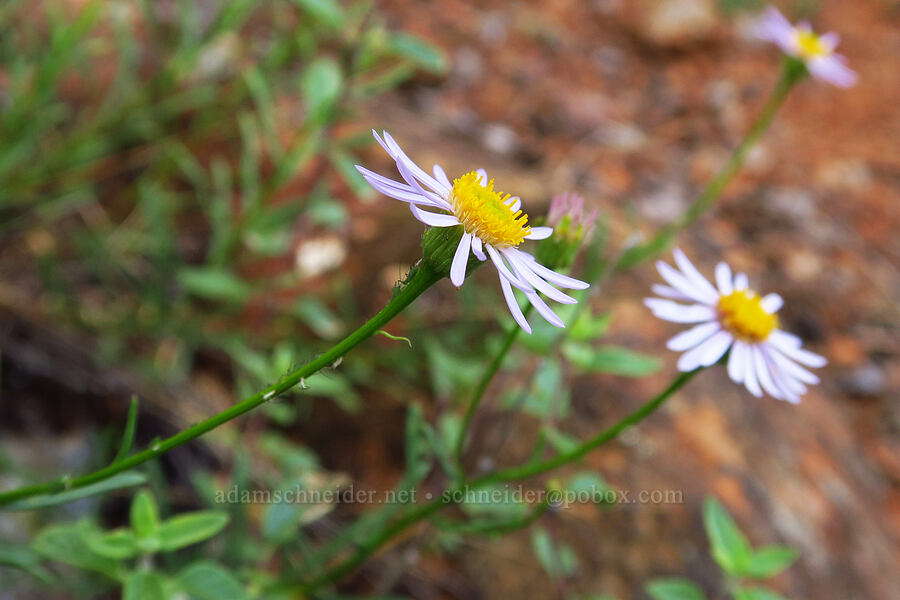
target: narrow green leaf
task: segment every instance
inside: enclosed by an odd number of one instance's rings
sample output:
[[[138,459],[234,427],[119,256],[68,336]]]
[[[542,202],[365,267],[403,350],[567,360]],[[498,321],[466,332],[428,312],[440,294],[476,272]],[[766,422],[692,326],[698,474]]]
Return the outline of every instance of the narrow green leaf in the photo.
[[[657,358],[638,353],[623,347],[613,346],[605,346],[594,348],[586,344],[569,340],[562,345],[562,351],[565,357],[575,366],[585,371],[592,372],[597,372],[630,377],[642,377],[653,373],[661,368],[662,362]]]
[[[223,511],[195,511],[170,518],[163,522],[159,530],[160,549],[164,551],[172,551],[211,538],[221,531],[228,523],[229,519],[228,514]]]
[[[307,68],[303,74],[301,81],[301,90],[307,106],[313,119],[317,120],[322,119],[340,95],[343,77],[338,63],[331,58],[316,58]]]
[[[443,74],[447,71],[448,62],[443,52],[435,46],[415,36],[402,32],[390,33],[387,46],[390,53],[408,59],[419,67],[436,74]]]
[[[311,296],[307,296],[300,299],[290,311],[316,334],[324,339],[335,339],[343,334],[345,327],[343,322],[320,300]]]
[[[652,579],[645,587],[647,592],[653,600],[705,600],[705,596],[701,589],[694,583],[689,580],[681,578]]]
[[[15,502],[2,507],[0,510],[16,511],[21,510],[32,510],[60,505],[76,501],[85,498],[110,492],[118,489],[140,485],[146,482],[146,475],[132,471],[128,471],[114,476],[106,480],[68,491],[55,494],[36,496],[32,498]]]
[[[545,529],[538,527],[532,531],[532,547],[535,554],[544,569],[552,579],[557,580],[567,579],[573,576],[578,566],[577,557],[571,547],[564,545],[557,545]]]
[[[795,549],[788,547],[774,547],[765,547],[753,552],[743,569],[741,574],[750,577],[760,579],[764,579],[775,576],[785,570],[798,558],[799,554]]]
[[[338,29],[342,28],[345,22],[343,11],[339,3],[335,0],[293,0],[315,19],[333,29]]]
[[[139,410],[139,402],[137,396],[132,396],[126,420],[126,423],[120,447],[112,462],[116,463],[125,458],[130,452],[134,438]]]
[[[185,592],[197,600],[244,600],[249,597],[238,580],[220,565],[210,562],[198,562],[189,566],[177,576],[177,581]]]
[[[707,497],[703,506],[703,522],[711,544],[712,556],[724,571],[734,575],[740,575],[748,561],[752,551],[749,543],[725,508],[714,497]]]
[[[138,540],[142,541],[152,539],[158,535],[160,524],[158,509],[155,499],[149,491],[145,490],[140,490],[136,495],[132,502],[130,512],[130,520],[132,529]]]
[[[224,301],[239,304],[244,302],[251,293],[251,288],[249,284],[226,269],[214,267],[188,267],[180,270],[175,277],[188,294],[208,299]]]

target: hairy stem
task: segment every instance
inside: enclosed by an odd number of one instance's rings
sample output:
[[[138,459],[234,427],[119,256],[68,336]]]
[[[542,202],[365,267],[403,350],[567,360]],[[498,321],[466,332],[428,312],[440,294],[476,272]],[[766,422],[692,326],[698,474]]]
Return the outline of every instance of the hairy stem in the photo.
[[[19,500],[43,494],[49,494],[82,487],[104,480],[139,465],[200,436],[256,408],[299,384],[303,379],[332,364],[379,330],[432,285],[443,277],[423,261],[406,284],[385,307],[367,322],[323,354],[294,371],[275,384],[221,412],[166,439],[156,442],[146,449],[91,473],[75,477],[65,476],[55,480],[0,493],[0,506]]]

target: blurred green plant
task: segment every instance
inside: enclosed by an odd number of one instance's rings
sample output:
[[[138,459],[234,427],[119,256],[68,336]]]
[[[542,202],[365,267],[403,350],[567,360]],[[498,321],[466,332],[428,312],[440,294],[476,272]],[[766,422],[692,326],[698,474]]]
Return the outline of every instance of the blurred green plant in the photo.
[[[121,586],[123,599],[133,600],[164,600],[183,594],[202,600],[248,598],[241,583],[226,569],[211,560],[200,558],[174,573],[167,573],[159,569],[155,560],[156,555],[171,553],[214,537],[228,525],[228,515],[222,511],[196,511],[183,513],[161,521],[155,498],[143,489],[136,494],[131,504],[130,527],[105,531],[89,520],[47,526],[36,535],[29,549],[19,549],[20,556],[36,556],[87,571],[96,572]],[[40,575],[52,585],[54,581],[44,570]]]
[[[32,8],[18,1],[3,4],[0,25],[7,33],[0,42],[0,72],[4,77],[0,99],[0,248],[23,248],[43,288],[34,303],[47,318],[70,324],[99,340],[97,359],[136,370],[143,376],[162,383],[183,382],[196,353],[205,348],[225,349],[237,369],[237,391],[260,387],[278,377],[256,365],[266,359],[258,353],[281,343],[282,352],[307,357],[318,339],[334,339],[356,312],[335,313],[341,279],[316,298],[306,296],[289,268],[300,222],[341,233],[346,226],[348,200],[373,193],[352,166],[363,139],[351,125],[361,104],[424,71],[440,76],[448,65],[442,53],[422,39],[386,28],[384,20],[367,1],[340,3],[335,0],[228,0],[217,4],[93,1],[78,7],[58,0],[44,0]],[[278,314],[277,327],[259,330],[252,314]],[[323,394],[338,398],[349,386]],[[269,270],[265,280],[253,274],[262,267]]]
[[[726,580],[726,586],[734,600],[785,600],[783,597],[754,583],[779,575],[792,565],[800,555],[792,548],[784,546],[770,546],[754,549],[722,504],[714,497],[707,497],[703,506],[703,522],[710,544],[711,555],[722,571]],[[699,586],[688,579],[675,577],[651,580],[646,586],[646,590],[653,600],[706,600],[706,596]]]

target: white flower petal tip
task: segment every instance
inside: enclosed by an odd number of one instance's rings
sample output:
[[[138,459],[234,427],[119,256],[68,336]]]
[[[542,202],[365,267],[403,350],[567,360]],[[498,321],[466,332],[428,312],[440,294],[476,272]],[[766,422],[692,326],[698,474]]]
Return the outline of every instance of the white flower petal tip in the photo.
[[[817,35],[807,21],[793,25],[775,8],[770,6],[764,12],[757,24],[755,32],[760,39],[776,44],[785,54],[802,61],[812,76],[827,83],[843,88],[853,87],[858,81],[858,75],[845,65],[846,59],[835,52],[841,37],[833,32]]]
[[[440,165],[433,165],[430,174],[413,161],[387,131],[378,132],[372,129],[373,137],[394,161],[401,180],[390,179],[359,165],[354,165],[368,184],[384,195],[407,203],[414,218],[430,227],[442,228],[462,226],[463,234],[453,256],[449,275],[452,283],[458,290],[465,282],[470,252],[482,263],[489,258],[497,270],[504,298],[515,321],[527,333],[533,332],[515,296],[514,288],[524,293],[528,301],[545,320],[558,327],[565,327],[564,323],[539,295],[564,304],[575,304],[577,300],[557,288],[586,289],[589,284],[556,272],[542,265],[531,255],[517,248],[526,240],[542,240],[553,234],[553,228],[545,226],[531,227],[527,225],[528,217],[521,212],[522,201],[516,196],[504,195],[494,189],[494,183],[483,168],[451,180]]]
[[[656,266],[668,285],[654,285],[653,290],[659,297],[644,298],[644,303],[657,318],[672,322],[690,324],[690,328],[669,339],[666,345],[670,350],[684,353],[678,358],[677,367],[682,373],[713,365],[727,356],[727,371],[730,379],[756,397],[765,395],[794,404],[799,403],[808,385],[816,385],[820,379],[807,369],[826,365],[825,358],[802,348],[801,339],[779,329],[777,314],[785,302],[779,294],[760,295],[751,289],[746,274],[739,273],[733,277],[731,268],[724,262],[717,264],[715,271],[715,287],[702,275],[679,248],[673,254],[677,268],[659,260]]]

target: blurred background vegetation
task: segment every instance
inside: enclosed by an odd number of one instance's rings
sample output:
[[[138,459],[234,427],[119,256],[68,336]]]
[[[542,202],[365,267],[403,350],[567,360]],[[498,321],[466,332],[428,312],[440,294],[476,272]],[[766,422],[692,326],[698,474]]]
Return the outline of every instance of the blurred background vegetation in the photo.
[[[387,174],[390,164],[372,145],[370,127],[387,127],[424,164],[441,161],[450,173],[484,166],[537,217],[554,194],[574,188],[606,212],[596,240],[578,270],[594,273],[630,238],[647,234],[677,214],[734,145],[776,74],[776,59],[748,42],[747,25],[762,4],[751,0],[557,3],[553,4],[318,0],[39,0],[4,0],[0,13],[0,488],[95,468],[115,456],[133,394],[141,400],[135,444],[145,445],[231,405],[316,355],[383,305],[418,254],[419,229],[393,200],[376,197],[352,167],[362,161]],[[891,597],[896,540],[897,424],[896,396],[897,172],[896,60],[880,58],[896,45],[897,3],[869,0],[852,10],[836,2],[783,2],[791,17],[825,18],[823,28],[840,30],[863,85],[844,96],[812,86],[802,89],[721,210],[685,239],[708,268],[723,255],[788,298],[787,324],[830,356],[835,374],[796,414],[771,405],[744,407],[750,400],[715,379],[648,433],[563,476],[562,486],[683,489],[684,506],[575,508],[510,541],[474,541],[452,525],[406,541],[342,588],[344,592],[423,597],[585,597],[603,592],[638,599],[651,576],[688,573],[708,589],[725,592],[700,526],[700,501],[711,490],[733,507],[755,543],[786,541],[807,554],[776,586],[796,598]],[[151,503],[166,517],[197,510],[221,511],[198,526],[198,546],[169,541],[157,548],[157,566],[197,597],[259,596],[278,577],[307,577],[392,515],[380,508],[343,537],[334,536],[366,507],[323,505],[217,505],[217,490],[349,485],[381,490],[433,485],[436,474],[409,479],[410,429],[438,448],[454,437],[459,400],[466,397],[510,323],[493,278],[478,272],[479,285],[434,289],[388,329],[411,342],[377,337],[293,394],[145,468],[150,495],[135,496],[134,480],[111,494],[30,513],[0,513],[0,561],[26,570],[0,568],[0,598],[117,597],[119,564],[76,564],[79,572],[48,563],[75,533],[59,524],[86,517],[103,529],[153,527]],[[510,356],[483,423],[475,423],[475,468],[530,454],[535,439],[558,449],[625,412],[666,378],[628,379],[662,372],[665,327],[649,323],[637,303],[653,274],[639,272],[600,292],[562,336],[541,322]],[[828,475],[853,492],[842,500],[818,483]],[[431,426],[408,426],[407,406],[421,406]],[[495,518],[522,517],[522,506],[495,506]],[[852,551],[859,555],[838,576],[825,576]],[[670,456],[681,466],[636,468]],[[845,441],[865,439],[851,459]],[[647,539],[625,552],[636,530]],[[795,432],[798,421],[822,435]],[[775,437],[781,459],[767,458]]]

